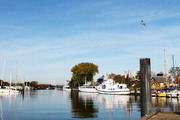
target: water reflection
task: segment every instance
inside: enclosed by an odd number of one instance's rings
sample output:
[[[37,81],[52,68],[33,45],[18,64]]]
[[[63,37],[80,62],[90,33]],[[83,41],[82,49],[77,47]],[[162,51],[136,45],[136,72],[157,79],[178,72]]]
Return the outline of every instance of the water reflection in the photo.
[[[133,117],[133,106],[130,100],[132,98],[128,95],[109,95],[99,94],[97,98],[97,99],[100,104],[102,108],[105,108],[108,115],[108,118],[111,119],[115,116],[112,116],[113,111],[114,112],[117,112],[121,114],[121,119],[124,115],[124,118],[123,119],[131,117]]]
[[[152,107],[155,109],[159,108],[163,111],[167,111],[178,112],[180,111],[180,100],[177,98],[170,98],[162,97],[156,98],[158,97],[153,97],[152,100]]]
[[[1,120],[3,120],[4,116],[3,115],[4,111],[5,113],[4,109],[8,107],[9,108],[11,108],[12,102],[14,106],[14,109],[11,110],[14,110],[14,114],[13,119],[16,120],[16,98],[18,94],[19,93],[10,93],[12,94],[6,93],[1,93],[0,96],[0,100],[1,104],[0,102],[1,107],[0,105],[1,111]],[[4,101],[3,99],[5,99],[5,102],[8,102],[8,106],[5,106],[3,105]]]
[[[137,119],[141,117],[140,112],[141,108],[140,107],[140,97],[131,96],[125,95],[109,95],[93,93],[87,93],[72,91],[74,92],[54,91],[47,91],[40,90],[36,91],[28,91],[23,94],[19,93],[20,94],[0,94],[0,114],[1,120],[31,120],[35,120],[44,119],[42,120],[57,119],[89,118],[102,119]],[[180,99],[174,98],[158,98],[154,97],[152,100],[152,105],[153,109],[160,108],[164,111],[171,111],[176,112],[180,111]]]
[[[96,105],[94,103],[94,101],[93,101],[96,96],[94,93],[84,93],[73,91],[71,93],[72,107],[72,111],[73,115],[72,118],[94,118],[98,117],[96,113],[98,113],[98,109]]]

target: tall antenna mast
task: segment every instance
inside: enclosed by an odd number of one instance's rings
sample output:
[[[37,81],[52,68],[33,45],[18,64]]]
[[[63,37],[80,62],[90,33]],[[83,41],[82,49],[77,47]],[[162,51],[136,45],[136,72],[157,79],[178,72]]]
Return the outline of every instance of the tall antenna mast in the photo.
[[[165,74],[166,84],[167,86],[167,80],[166,67],[166,60],[165,49],[164,50],[164,62],[165,70]]]

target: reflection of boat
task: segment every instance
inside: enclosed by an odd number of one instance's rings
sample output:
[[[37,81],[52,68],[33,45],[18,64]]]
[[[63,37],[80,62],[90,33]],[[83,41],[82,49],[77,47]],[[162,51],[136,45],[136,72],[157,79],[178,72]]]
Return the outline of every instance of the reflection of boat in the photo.
[[[80,92],[89,92],[92,93],[90,92],[97,93],[96,87],[98,86],[96,85],[85,85],[81,86],[78,88]]]
[[[93,100],[97,98],[98,94],[99,93],[89,93],[83,92],[79,92],[79,97],[80,97],[84,100],[88,100],[89,99]]]
[[[105,81],[104,81],[102,85],[97,87],[96,89],[98,93],[109,94],[130,94],[130,93],[129,89],[128,89],[126,84],[124,84],[114,83],[113,79],[109,79]]]
[[[128,109],[127,107],[130,99],[130,96],[128,95],[122,95],[124,96],[118,95],[109,95],[99,94],[97,97],[97,101],[99,102],[102,107],[107,109],[107,111],[112,111],[117,108],[121,108]]]
[[[66,91],[71,91],[71,89],[69,85],[68,86],[69,82],[68,79],[66,83],[63,87],[63,90]]]

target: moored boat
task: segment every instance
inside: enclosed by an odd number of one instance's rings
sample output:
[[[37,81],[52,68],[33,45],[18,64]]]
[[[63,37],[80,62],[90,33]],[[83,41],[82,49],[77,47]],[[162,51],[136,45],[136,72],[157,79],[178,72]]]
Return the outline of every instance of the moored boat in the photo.
[[[65,85],[63,86],[63,90],[66,91],[71,91],[71,89],[69,85],[69,80],[67,80]]]
[[[126,84],[124,84],[114,83],[113,79],[109,79],[105,81],[104,81],[102,85],[101,86],[97,86],[96,90],[97,90],[98,93],[107,94],[121,94],[125,95],[130,94],[130,90],[128,89]]]
[[[167,93],[167,97],[171,97],[169,98],[173,97],[171,98],[176,98],[180,97],[180,91],[178,90],[175,90],[171,91]]]
[[[97,93],[96,87],[98,86],[96,85],[82,85],[84,86],[79,86],[78,89],[80,92],[86,92],[93,93]]]
[[[166,97],[167,95],[167,93],[165,92],[160,92],[162,93],[158,93],[157,96],[160,97]]]

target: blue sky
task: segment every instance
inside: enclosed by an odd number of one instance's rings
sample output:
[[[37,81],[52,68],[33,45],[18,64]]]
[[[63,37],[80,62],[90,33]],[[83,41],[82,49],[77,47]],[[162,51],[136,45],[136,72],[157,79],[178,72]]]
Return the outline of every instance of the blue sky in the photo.
[[[13,74],[15,80],[16,68],[16,63],[18,63],[18,82],[22,82],[22,79],[26,81],[39,81],[39,83],[50,83],[53,79],[58,84],[64,84],[66,80],[71,79],[72,75],[70,71],[73,66],[82,62],[90,62],[99,66],[99,73],[94,78],[95,81],[101,76],[107,73],[124,74],[124,71],[130,69],[134,76],[139,69],[139,62],[140,58],[151,58],[151,70],[154,72],[164,71],[164,58],[163,49],[166,49],[167,71],[172,65],[172,54],[175,58],[175,65],[180,67],[180,57],[179,53],[180,49],[180,0],[150,0],[152,1],[137,0],[60,0],[0,0],[0,76],[2,74],[4,59],[7,58],[4,76],[5,81],[9,81],[9,75]],[[140,23],[143,19],[147,26],[145,27]]]

